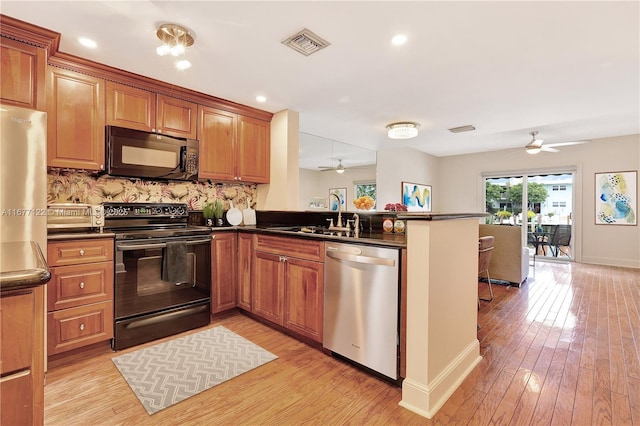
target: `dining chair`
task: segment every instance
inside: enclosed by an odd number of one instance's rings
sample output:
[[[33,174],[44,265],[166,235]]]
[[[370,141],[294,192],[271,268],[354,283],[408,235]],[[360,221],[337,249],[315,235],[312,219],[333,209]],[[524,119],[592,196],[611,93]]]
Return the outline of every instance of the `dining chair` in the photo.
[[[493,294],[491,281],[489,273],[489,265],[494,247],[495,240],[494,236],[484,236],[479,238],[478,271],[478,276],[480,279],[481,275],[486,274],[489,289],[490,297],[488,298],[484,298],[478,297],[479,300],[488,301],[493,301]]]

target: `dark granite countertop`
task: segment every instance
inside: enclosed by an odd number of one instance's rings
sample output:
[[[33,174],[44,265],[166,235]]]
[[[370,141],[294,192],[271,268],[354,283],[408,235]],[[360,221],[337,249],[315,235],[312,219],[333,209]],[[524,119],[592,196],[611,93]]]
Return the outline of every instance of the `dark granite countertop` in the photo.
[[[406,247],[406,236],[402,234],[375,232],[361,232],[358,238],[351,236],[347,237],[345,236],[333,235],[322,233],[313,233],[297,231],[283,230],[273,229],[273,227],[263,226],[239,226],[234,228],[241,232],[255,232],[283,236],[316,240],[341,242],[394,247],[402,248]]]
[[[45,284],[50,280],[51,275],[41,250],[37,243],[30,241],[21,241],[19,242],[4,242],[0,243],[0,290],[4,291],[16,289],[32,287]]]
[[[56,232],[54,233],[48,233],[47,238],[50,241],[62,240],[77,239],[83,239],[106,238],[114,238],[116,234],[109,232]]]
[[[480,218],[491,216],[487,213],[439,213],[405,212],[396,212],[396,218],[403,220],[427,220],[431,221],[440,220],[453,220],[457,219]]]

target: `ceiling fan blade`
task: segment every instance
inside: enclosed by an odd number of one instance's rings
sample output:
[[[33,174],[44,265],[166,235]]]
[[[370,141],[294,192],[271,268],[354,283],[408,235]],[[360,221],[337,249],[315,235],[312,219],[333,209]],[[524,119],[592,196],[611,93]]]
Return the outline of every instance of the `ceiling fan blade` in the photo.
[[[576,145],[581,144],[590,143],[590,140],[581,140],[579,141],[571,141],[555,143],[547,144],[544,146],[551,147],[565,146]]]
[[[555,148],[551,147],[547,145],[543,145],[539,148],[543,151],[548,152],[559,152],[559,150]]]

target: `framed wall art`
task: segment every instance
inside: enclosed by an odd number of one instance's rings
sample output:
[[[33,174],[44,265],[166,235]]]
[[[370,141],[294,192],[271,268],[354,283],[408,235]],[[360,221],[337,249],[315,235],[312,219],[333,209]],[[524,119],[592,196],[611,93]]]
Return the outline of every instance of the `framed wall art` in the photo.
[[[338,211],[339,209],[346,212],[346,206],[347,188],[329,188],[329,207],[330,211]]]
[[[432,203],[432,189],[430,185],[426,185],[408,182],[402,182],[402,203],[406,206],[408,211],[425,212],[430,212]]]
[[[605,225],[637,225],[637,200],[638,196],[637,187],[637,171],[624,171],[620,172],[615,172],[595,173],[595,223]]]

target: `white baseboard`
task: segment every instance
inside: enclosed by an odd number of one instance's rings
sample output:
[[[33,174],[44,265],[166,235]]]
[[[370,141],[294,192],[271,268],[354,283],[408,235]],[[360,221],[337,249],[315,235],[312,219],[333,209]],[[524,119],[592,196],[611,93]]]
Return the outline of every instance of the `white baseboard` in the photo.
[[[479,353],[479,341],[476,339],[466,348],[429,384],[420,383],[407,377],[403,382],[402,387],[402,399],[399,403],[399,405],[426,418],[431,419],[443,405],[473,369],[482,359]]]

